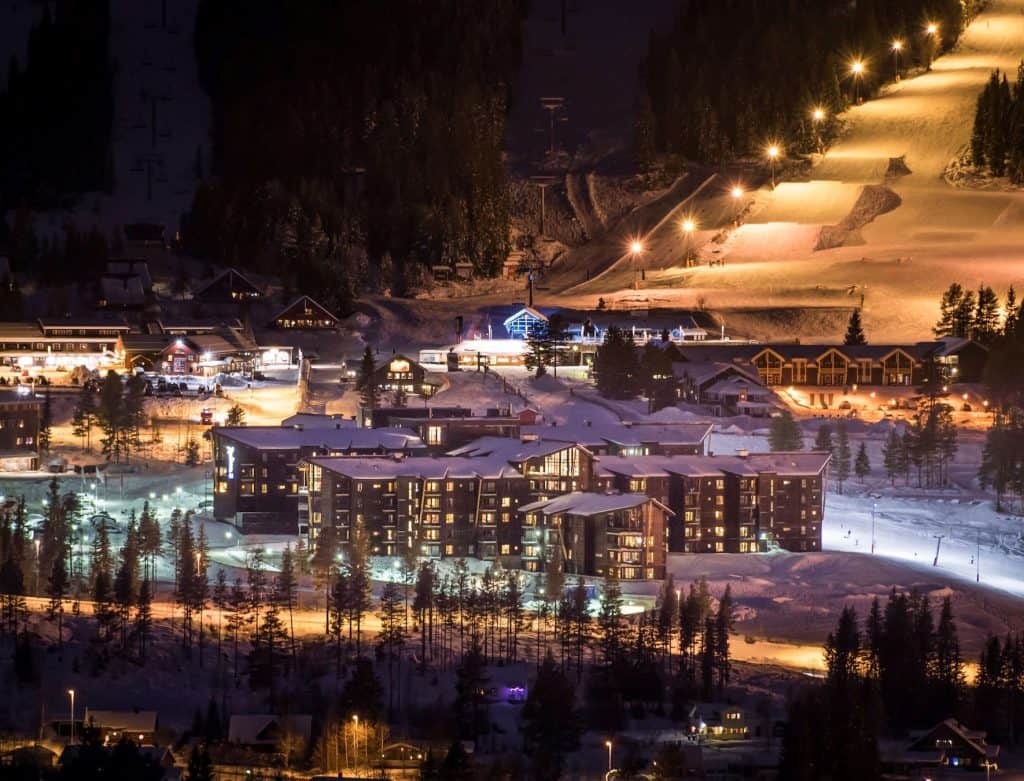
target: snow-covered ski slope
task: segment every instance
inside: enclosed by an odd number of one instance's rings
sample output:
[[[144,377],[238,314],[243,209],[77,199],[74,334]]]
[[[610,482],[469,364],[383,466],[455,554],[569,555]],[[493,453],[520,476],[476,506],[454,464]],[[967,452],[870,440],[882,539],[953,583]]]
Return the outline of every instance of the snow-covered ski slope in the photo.
[[[944,169],[969,141],[977,95],[994,68],[1008,71],[1012,80],[1024,52],[1024,0],[993,0],[966,31],[956,50],[937,60],[932,71],[888,87],[882,96],[848,111],[845,134],[810,173],[809,182],[783,182],[774,192],[764,189],[745,197],[741,206],[748,206],[743,225],[723,239],[719,231],[733,219],[738,207],[728,193],[734,182],[716,181],[691,208],[701,228],[688,240],[700,248],[702,265],[690,270],[682,266],[687,239],[677,225],[667,225],[645,236],[642,257],[628,258],[599,278],[567,287],[571,296],[585,302],[633,297],[637,266],[646,270],[638,288],[649,291],[651,305],[692,307],[701,304],[720,311],[766,307],[799,308],[857,306],[863,293],[867,330],[874,341],[926,338],[935,319],[939,293],[954,279],[970,287],[984,282],[1000,289],[1021,281],[1020,261],[1024,256],[1024,193],[954,189],[943,180]],[[865,185],[885,185],[899,197],[900,205],[883,214],[860,213],[862,227],[847,232],[843,244],[833,249],[816,250],[823,226],[837,225],[850,215]],[[807,331],[772,334],[770,323],[759,336],[835,338],[840,334]],[[890,158],[904,157],[910,175],[886,178]],[[608,246],[607,254],[620,255],[624,248]],[[725,266],[706,262],[722,259]]]

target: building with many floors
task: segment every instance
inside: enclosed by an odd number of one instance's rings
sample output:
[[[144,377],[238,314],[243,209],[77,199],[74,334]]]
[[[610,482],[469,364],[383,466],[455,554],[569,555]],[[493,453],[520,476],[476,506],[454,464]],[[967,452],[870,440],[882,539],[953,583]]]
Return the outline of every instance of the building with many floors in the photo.
[[[369,534],[373,555],[397,555],[409,547],[420,546],[423,556],[501,558],[510,565],[539,571],[557,541],[566,560],[573,560],[571,571],[602,575],[613,560],[624,578],[662,577],[665,552],[753,553],[775,545],[791,551],[820,550],[825,480],[830,455],[822,453],[708,455],[598,456],[577,442],[485,437],[440,457],[311,457],[301,464],[308,501],[300,506],[299,527],[308,528],[312,543],[330,525],[343,551],[359,526]],[[634,555],[634,543],[641,545],[641,553]],[[620,542],[628,532],[629,546]]]
[[[0,393],[0,471],[4,472],[36,470],[39,465],[38,441],[42,401],[33,395],[12,391]]]
[[[643,494],[620,493],[575,492],[520,506],[522,529],[521,567],[527,571],[541,572],[554,552],[558,552],[565,573],[603,577],[613,572],[620,580],[661,579],[665,577],[666,544],[665,539],[669,509],[659,501]]]
[[[258,426],[216,427],[210,430],[214,460],[214,487],[213,510],[215,518],[231,522],[245,533],[306,533],[306,529],[298,526],[299,504],[306,501],[299,489],[304,484],[303,461],[318,456],[379,455],[422,451],[423,443],[415,433],[406,429],[367,429],[357,427],[353,421],[335,420],[323,415],[324,420],[310,426],[302,422],[292,426]]]

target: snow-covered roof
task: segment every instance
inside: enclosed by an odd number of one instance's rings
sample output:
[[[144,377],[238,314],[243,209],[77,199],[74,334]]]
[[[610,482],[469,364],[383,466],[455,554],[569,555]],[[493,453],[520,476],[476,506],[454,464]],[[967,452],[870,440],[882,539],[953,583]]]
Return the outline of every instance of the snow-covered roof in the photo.
[[[762,384],[760,377],[754,365],[750,363],[715,361],[706,362],[700,361],[692,361],[688,362],[672,362],[673,372],[676,379],[688,379],[696,386],[703,387],[724,374],[741,374],[751,384],[758,385]]]
[[[236,427],[220,427],[212,430],[213,435],[225,438],[246,446],[262,450],[292,450],[309,447],[343,451],[354,450],[406,450],[426,447],[419,436],[412,429],[401,428],[371,429],[347,426],[339,428],[300,428],[280,426],[240,426]]]
[[[760,382],[752,382],[745,377],[735,376],[731,376],[717,381],[713,383],[705,389],[705,393],[709,394],[738,393],[743,390],[747,391],[748,395],[757,398],[769,398],[774,394],[770,390],[762,386]]]
[[[631,477],[661,477],[673,474],[690,477],[710,477],[728,474],[754,477],[765,472],[786,476],[799,476],[816,475],[822,471],[830,460],[830,454],[814,452],[780,452],[776,453],[752,453],[746,456],[720,455],[713,456],[691,455],[661,455],[626,457],[622,456],[601,456],[597,459],[596,468],[598,476],[616,474]]]
[[[289,732],[307,739],[311,736],[312,716],[303,714],[282,716],[267,714],[243,714],[230,716],[228,742],[254,745],[276,743],[279,739],[282,733]]]
[[[442,480],[452,478],[474,478],[495,479],[520,476],[520,472],[506,461],[493,457],[470,458],[454,457],[417,457],[403,458],[317,457],[308,461],[328,471],[353,479],[396,479],[402,477]]]
[[[722,475],[722,471],[716,466],[720,460],[718,457],[681,455],[653,455],[651,456],[600,456],[597,460],[596,469],[598,476],[612,474],[634,477],[665,477],[671,474],[675,474],[693,477]]]
[[[534,425],[521,427],[521,434],[536,436],[541,441],[575,443],[590,448],[611,444],[623,447],[635,447],[652,444],[669,445],[688,445],[697,446],[703,443],[711,433],[712,427],[711,423],[600,423],[596,424],[572,422],[555,426]]]
[[[550,499],[543,500],[520,506],[519,511],[524,512],[543,510],[545,514],[565,513],[573,515],[588,516],[638,507],[653,501],[650,497],[640,494],[611,494],[587,492],[574,492]]]
[[[308,317],[315,316],[335,323],[339,322],[338,318],[325,307],[310,296],[306,295],[301,295],[276,314],[270,320],[272,323],[283,317],[288,316],[294,317],[293,310],[301,306],[301,314]]]
[[[501,459],[508,463],[521,463],[530,458],[549,455],[571,447],[574,442],[548,440],[525,440],[503,437],[485,436],[456,449],[449,451],[448,455],[473,457],[490,456]]]
[[[84,723],[102,729],[139,733],[152,732],[156,730],[157,722],[157,711],[133,711],[93,710],[87,708],[85,712]]]
[[[308,413],[297,413],[281,421],[281,427],[296,427],[326,429],[357,427],[357,422],[351,418],[343,415]]]
[[[522,316],[526,316],[537,320],[541,322],[547,322],[549,318],[541,312],[530,306],[525,306],[518,310],[503,321],[503,325],[508,329],[508,325]]]

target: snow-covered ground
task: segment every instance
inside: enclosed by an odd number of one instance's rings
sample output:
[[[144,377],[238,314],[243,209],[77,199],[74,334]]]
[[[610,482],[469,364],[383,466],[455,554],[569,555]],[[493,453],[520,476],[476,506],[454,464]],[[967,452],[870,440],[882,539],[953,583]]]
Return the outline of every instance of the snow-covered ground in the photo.
[[[948,186],[942,177],[947,166],[969,141],[976,97],[993,68],[1013,74],[1024,52],[1024,0],[993,0],[971,24],[954,51],[936,60],[932,70],[887,87],[882,96],[846,112],[844,135],[811,170],[807,181],[782,183],[774,192],[764,188],[747,194],[738,205],[729,194],[735,183],[716,176],[693,202],[681,202],[692,191],[685,188],[678,195],[684,210],[644,237],[644,251],[635,258],[627,252],[630,237],[614,230],[568,253],[544,278],[536,300],[540,304],[593,308],[601,297],[609,308],[675,307],[711,310],[726,323],[727,333],[773,338],[839,339],[849,310],[863,303],[865,327],[871,342],[900,342],[928,338],[937,316],[939,294],[954,280],[971,289],[984,282],[1003,294],[1010,284],[1019,283],[1020,246],[1024,245],[1024,193],[973,190]],[[900,205],[884,214],[850,214],[864,187],[883,185],[900,198]],[[855,216],[875,219],[845,235],[845,245],[815,252],[823,228]],[[904,157],[911,174],[886,178],[890,158]],[[683,216],[694,218],[699,228],[687,239],[677,225]],[[699,250],[701,266],[687,269],[682,262],[688,248]],[[492,304],[497,298],[482,291],[468,300]],[[743,224],[734,231],[728,227],[739,211],[744,211]],[[646,280],[637,281],[640,268],[646,270]]]

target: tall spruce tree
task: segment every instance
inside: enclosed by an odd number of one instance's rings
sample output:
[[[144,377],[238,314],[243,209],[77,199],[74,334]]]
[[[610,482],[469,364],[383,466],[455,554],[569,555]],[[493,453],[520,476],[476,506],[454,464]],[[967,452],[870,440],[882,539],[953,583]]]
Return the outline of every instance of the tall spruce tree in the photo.
[[[803,446],[802,432],[799,426],[788,409],[783,409],[779,414],[772,418],[769,430],[769,444],[772,452],[785,452],[802,450]]]
[[[861,320],[861,310],[858,308],[853,310],[850,316],[846,333],[844,337],[844,345],[863,345],[867,343]]]
[[[841,421],[836,426],[836,442],[834,467],[839,493],[842,494],[844,482],[848,479],[851,473],[852,457],[848,434],[845,422]]]

